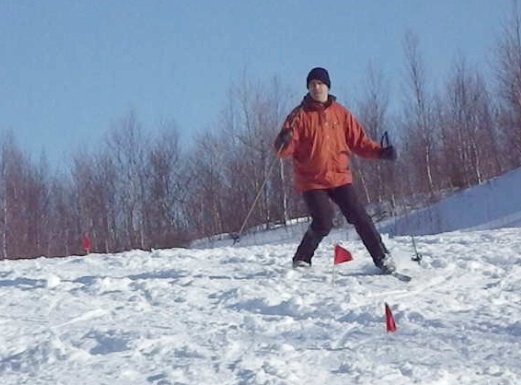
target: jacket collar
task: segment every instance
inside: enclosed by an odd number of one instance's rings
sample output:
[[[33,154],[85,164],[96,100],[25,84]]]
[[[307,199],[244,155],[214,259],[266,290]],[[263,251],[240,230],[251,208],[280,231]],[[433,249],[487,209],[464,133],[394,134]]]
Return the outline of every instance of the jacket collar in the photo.
[[[336,97],[334,95],[330,95],[329,94],[328,99],[325,103],[321,103],[316,101],[311,97],[309,93],[304,96],[304,97],[301,104],[304,110],[307,111],[320,111],[325,109],[329,107],[336,101]]]

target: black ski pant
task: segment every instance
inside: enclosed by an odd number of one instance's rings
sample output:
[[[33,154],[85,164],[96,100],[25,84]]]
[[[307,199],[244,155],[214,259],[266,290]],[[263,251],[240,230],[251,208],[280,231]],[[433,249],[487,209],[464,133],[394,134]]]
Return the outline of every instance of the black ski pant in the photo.
[[[381,237],[374,224],[364,207],[360,202],[353,186],[350,184],[331,189],[307,191],[303,193],[303,198],[306,204],[312,219],[311,223],[296,251],[294,259],[304,260],[310,263],[316,249],[324,237],[328,235],[333,226],[334,210],[331,201],[337,205],[348,222],[354,226],[363,243],[370,254],[375,264],[383,258],[388,251],[382,241]]]

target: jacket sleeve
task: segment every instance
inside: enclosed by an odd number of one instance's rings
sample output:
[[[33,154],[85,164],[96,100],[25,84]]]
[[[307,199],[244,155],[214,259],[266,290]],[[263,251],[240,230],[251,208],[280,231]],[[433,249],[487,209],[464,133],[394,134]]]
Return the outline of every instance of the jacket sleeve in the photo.
[[[379,159],[381,156],[382,147],[376,142],[367,136],[362,126],[352,114],[346,109],[346,141],[351,150],[357,155],[364,158]]]
[[[297,107],[288,115],[283,125],[281,130],[275,139],[274,143],[274,147],[277,154],[280,158],[285,158],[293,155],[299,139],[298,129],[300,118],[299,112],[301,108]],[[287,130],[292,132],[291,140],[287,146],[281,149],[282,141],[282,136]]]

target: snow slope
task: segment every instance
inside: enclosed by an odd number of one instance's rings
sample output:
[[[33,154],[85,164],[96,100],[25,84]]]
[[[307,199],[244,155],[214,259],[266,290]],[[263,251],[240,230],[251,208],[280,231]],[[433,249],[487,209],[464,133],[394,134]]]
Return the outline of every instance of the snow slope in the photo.
[[[453,195],[428,208],[411,213],[395,221],[389,221],[387,225],[382,227],[383,232],[396,235],[425,235],[457,230],[470,230],[491,229],[507,227],[521,227],[521,168],[520,168],[475,187],[463,191]]]
[[[133,384],[178,385],[185,384],[300,384],[347,384],[512,385],[521,383],[521,227],[477,231],[457,231],[416,237],[418,248],[424,257],[421,266],[411,261],[413,250],[408,236],[385,239],[401,269],[413,276],[411,283],[404,283],[392,277],[378,275],[361,243],[341,230],[333,232],[318,249],[313,269],[297,272],[288,267],[298,239],[284,241],[282,236],[270,231],[271,241],[245,246],[248,242],[214,248],[131,251],[122,254],[0,262],[0,378],[3,385],[25,384],[124,385]],[[355,260],[332,268],[333,248],[338,242],[353,252]],[[391,307],[398,327],[397,333],[385,333],[384,303]]]

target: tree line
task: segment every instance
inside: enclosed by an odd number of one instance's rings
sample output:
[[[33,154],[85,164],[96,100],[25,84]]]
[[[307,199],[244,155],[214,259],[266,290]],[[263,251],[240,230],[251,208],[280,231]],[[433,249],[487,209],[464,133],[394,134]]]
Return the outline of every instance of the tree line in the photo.
[[[273,140],[289,110],[298,102],[277,78],[265,83],[244,82],[231,88],[225,107],[211,129],[195,135],[189,148],[182,146],[176,125],[166,124],[153,134],[142,125],[132,111],[114,126],[96,152],[75,155],[66,173],[52,173],[44,159],[35,162],[21,150],[12,134],[5,133],[0,142],[0,259],[64,256],[82,254],[82,237],[89,236],[93,252],[107,253],[125,250],[179,247],[187,246],[193,240],[260,226],[269,227],[306,215],[301,199],[293,188],[291,163],[274,159]],[[476,185],[521,165],[521,22],[517,13],[505,28],[494,53],[494,74],[487,78],[460,56],[454,60],[453,68],[437,91],[432,88],[416,34],[408,33],[404,39],[404,73],[400,106],[390,106],[390,88],[382,73],[373,67],[368,68],[364,94],[350,107],[372,138],[378,139],[387,131],[400,154],[397,162],[354,161],[356,186],[365,202],[375,208],[373,215],[393,215],[416,205],[423,205],[436,200],[446,193]]]

